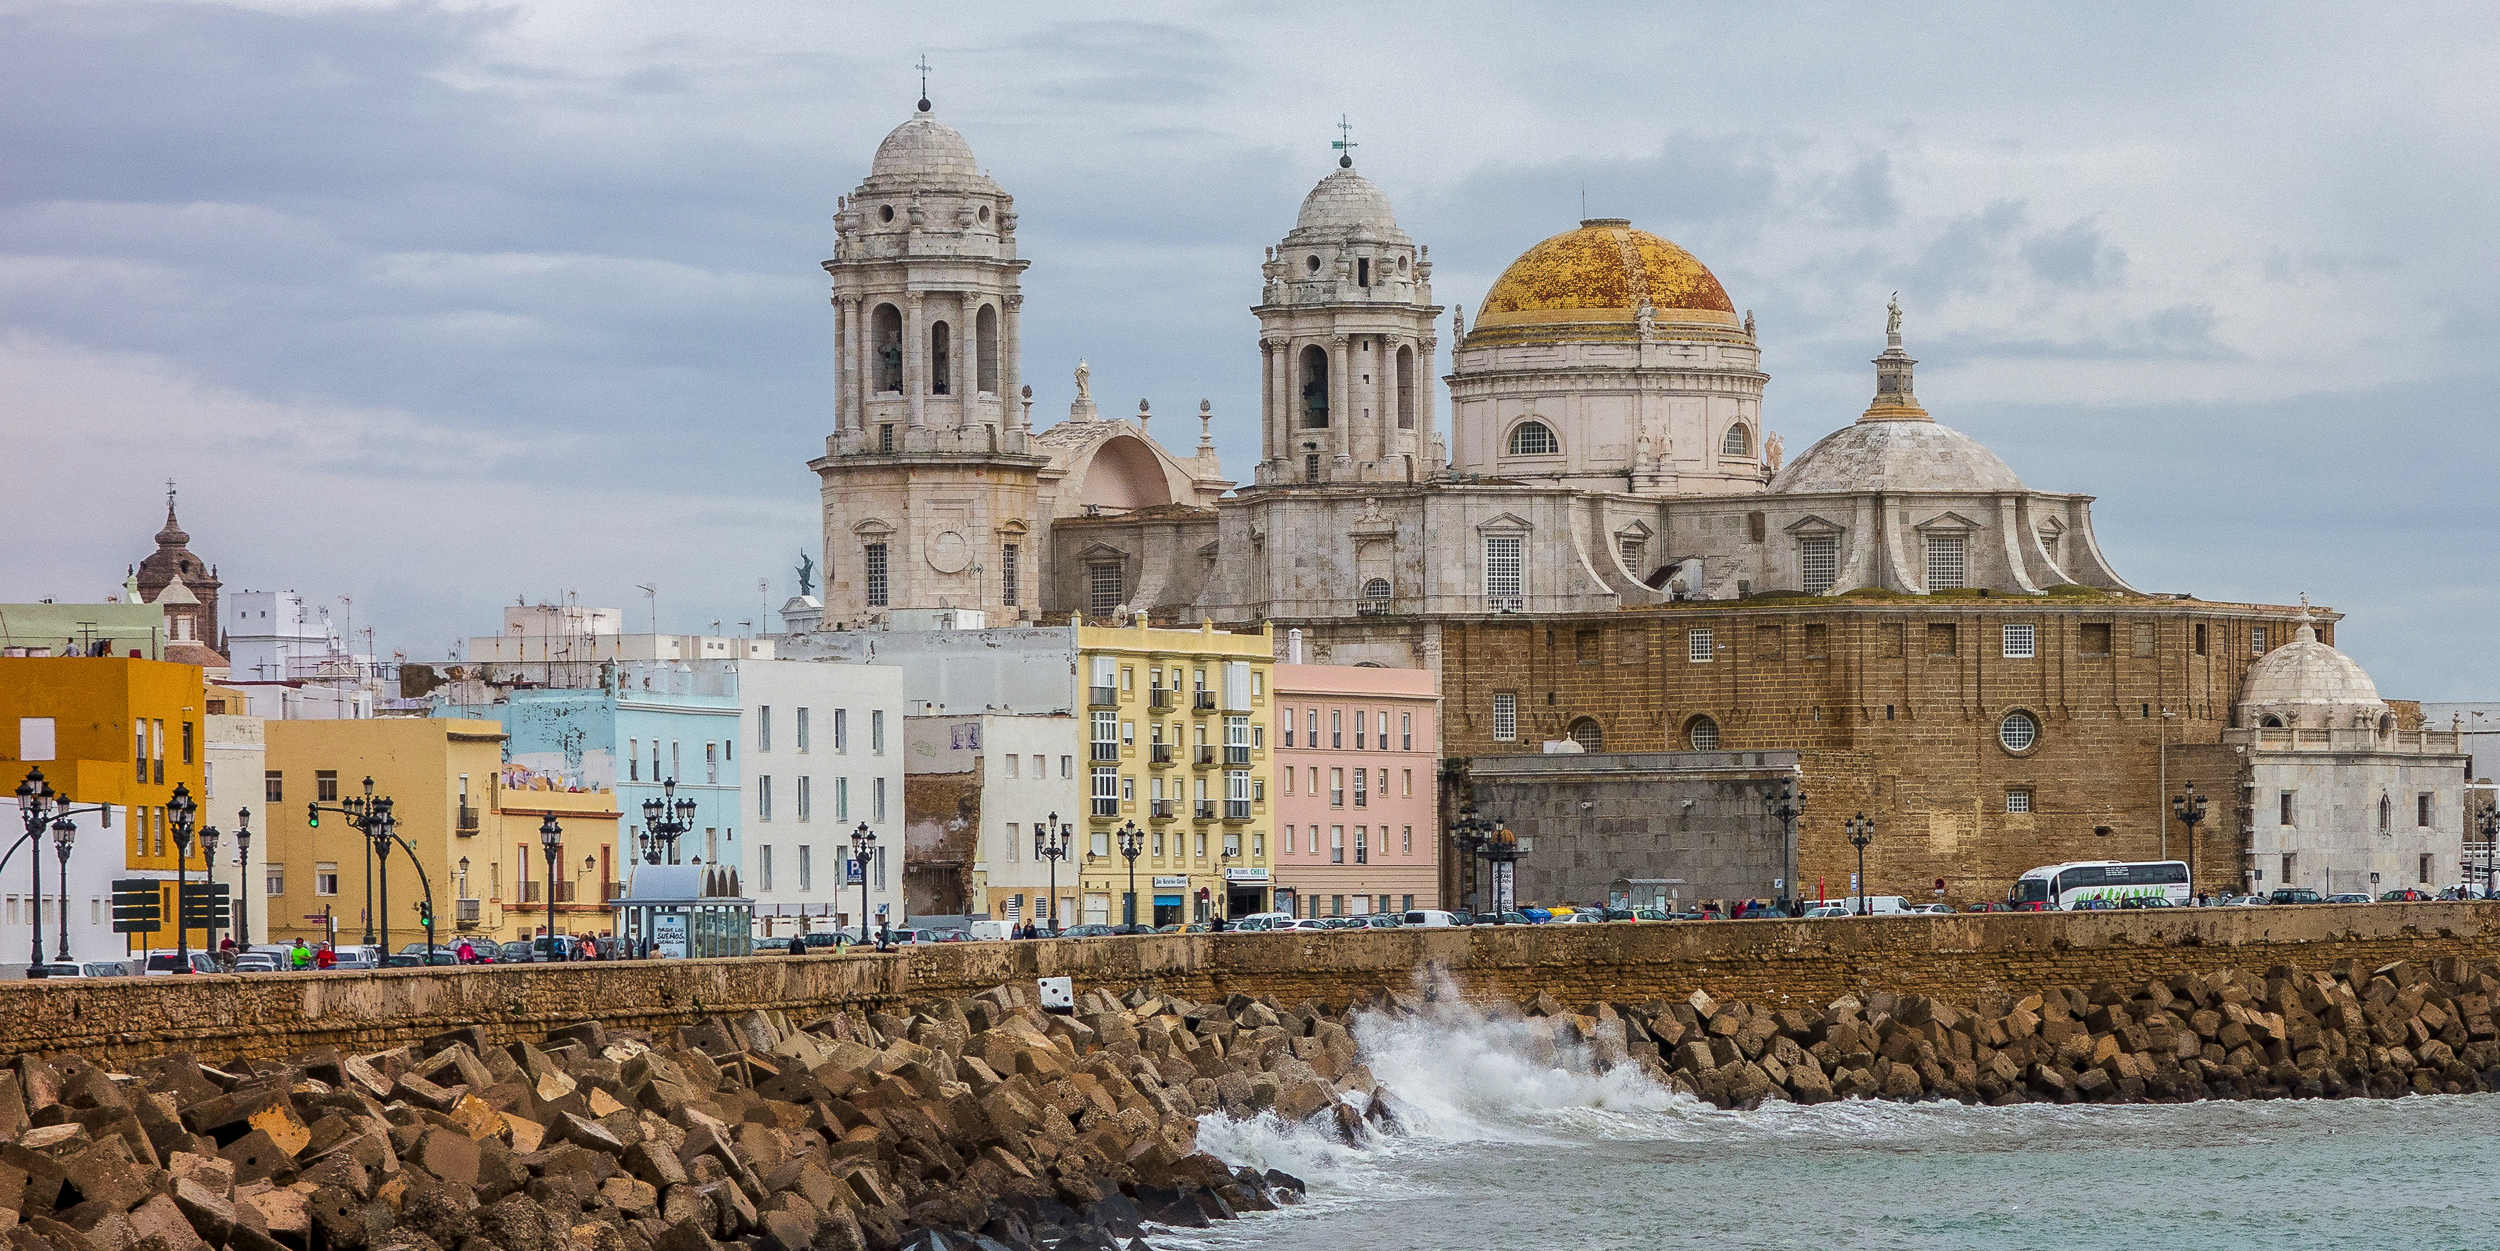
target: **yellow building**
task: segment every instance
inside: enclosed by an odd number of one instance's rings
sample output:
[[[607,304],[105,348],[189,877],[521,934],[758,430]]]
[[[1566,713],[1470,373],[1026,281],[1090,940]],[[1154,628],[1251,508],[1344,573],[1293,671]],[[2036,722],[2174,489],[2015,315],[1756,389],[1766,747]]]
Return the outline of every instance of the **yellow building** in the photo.
[[[1079,854],[1082,917],[1087,923],[1122,924],[1132,872],[1120,835],[1134,830],[1137,921],[1156,925],[1240,916],[1267,910],[1272,877],[1268,791],[1274,782],[1266,735],[1272,681],[1273,639],[1266,627],[1254,633],[1153,628],[1141,621],[1133,627],[1079,626],[1081,695],[1086,707],[1087,805]]]
[[[198,804],[204,794],[203,671],[196,666],[133,657],[0,657],[0,792],[11,791],[38,768],[57,798],[73,805],[106,805],[108,814],[80,814],[69,862],[72,955],[80,959],[108,959],[149,949],[177,947],[172,896],[178,850],[165,811],[177,785]],[[164,928],[155,934],[113,935],[109,927],[109,892],[114,879],[158,880]],[[1,953],[18,959],[38,910],[23,895],[24,849],[9,865],[10,925],[0,935]],[[59,932],[60,864],[48,840],[43,848],[45,947],[53,949]],[[201,805],[194,826],[231,825],[234,813]],[[195,881],[205,868],[196,842],[186,862]],[[13,819],[0,835],[2,847],[24,831]],[[205,950],[209,935],[197,928],[189,935],[193,948]]]
[[[501,746],[506,736],[496,722],[453,719],[380,718],[363,720],[275,721],[267,723],[266,830],[269,927],[274,940],[364,942],[368,881],[378,897],[384,884],[369,874],[367,843],[342,815],[324,810],[317,827],[308,822],[307,805],[362,798],[367,777],[375,797],[390,796],[397,833],[421,861],[436,907],[435,941],[452,948],[464,937],[480,943],[530,937],[546,924],[547,872],[538,826],[551,811],[564,831],[555,893],[559,933],[607,930],[603,882],[615,863],[616,810],[612,791],[557,791],[523,775],[507,788]],[[387,879],[388,902],[376,899],[375,941],[395,952],[426,938],[417,907],[426,892],[404,849],[394,846]]]

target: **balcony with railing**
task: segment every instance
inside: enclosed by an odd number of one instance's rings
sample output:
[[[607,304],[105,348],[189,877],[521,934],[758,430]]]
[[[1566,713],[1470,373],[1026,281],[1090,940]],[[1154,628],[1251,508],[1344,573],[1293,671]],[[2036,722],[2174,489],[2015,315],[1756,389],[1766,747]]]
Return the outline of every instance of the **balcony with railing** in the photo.
[[[1212,745],[1202,745],[1196,748],[1195,762],[1198,767],[1211,767],[1216,765],[1218,760],[1218,748]]]
[[[1111,686],[1097,685],[1090,687],[1089,701],[1092,706],[1116,706],[1118,699],[1117,687]]]
[[[457,805],[455,817],[457,834],[464,836],[473,836],[481,831],[481,818],[479,810],[470,804],[464,802]]]
[[[1193,702],[1193,710],[1199,712],[1210,712],[1215,710],[1217,706],[1217,693],[1210,690],[1201,690],[1194,693]]]
[[[1194,819],[1198,821],[1211,821],[1217,818],[1217,801],[1209,800],[1199,800],[1194,804]]]
[[[1170,799],[1158,799],[1152,801],[1151,820],[1173,820],[1178,814],[1179,801]]]
[[[1151,762],[1154,766],[1167,767],[1174,763],[1175,755],[1174,744],[1157,743],[1151,745]]]
[[[480,922],[482,911],[482,900],[474,898],[461,898],[456,900],[456,908],[455,917],[456,923],[463,925],[472,925]]]
[[[1161,712],[1170,711],[1174,706],[1175,691],[1158,686],[1151,689],[1149,705],[1152,711]]]
[[[1224,802],[1225,806],[1223,819],[1228,822],[1246,822],[1252,818],[1252,801],[1244,799],[1229,799]]]

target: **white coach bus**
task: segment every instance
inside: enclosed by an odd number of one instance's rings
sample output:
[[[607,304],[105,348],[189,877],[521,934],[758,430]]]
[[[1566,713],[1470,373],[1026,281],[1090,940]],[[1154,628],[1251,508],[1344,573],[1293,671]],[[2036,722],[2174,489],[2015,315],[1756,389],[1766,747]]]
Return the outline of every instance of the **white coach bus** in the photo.
[[[2107,899],[2113,903],[2132,897],[2160,895],[2174,905],[2184,905],[2190,900],[2187,864],[2180,861],[2138,862],[2087,861],[2038,867],[2021,875],[2010,892],[2009,902],[2016,911],[2071,910],[2084,901]]]

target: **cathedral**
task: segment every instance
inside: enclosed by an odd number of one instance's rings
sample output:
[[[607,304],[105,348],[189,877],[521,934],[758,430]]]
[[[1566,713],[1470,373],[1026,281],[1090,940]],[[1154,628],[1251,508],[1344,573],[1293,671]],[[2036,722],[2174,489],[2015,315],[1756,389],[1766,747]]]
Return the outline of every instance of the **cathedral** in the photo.
[[[1435,303],[1430,250],[1401,229],[1388,196],[1343,157],[1306,195],[1288,231],[1255,259],[1261,450],[1247,484],[1224,478],[1204,403],[1186,456],[1149,432],[1154,415],[1098,412],[1083,363],[1067,419],[1036,430],[1016,355],[1021,299],[1014,202],[925,102],[880,144],[867,177],[839,204],[831,275],[838,362],[834,431],[819,459],[825,591],[815,629],[859,629],[926,619],[914,610],[975,610],[989,626],[1048,620],[1271,623],[1317,662],[1431,669],[1441,675],[1444,820],[1476,796],[1470,762],[1550,751],[1616,754],[1594,778],[1775,769],[1808,796],[1784,853],[1713,887],[1730,894],[1809,897],[1852,872],[1846,817],[1875,832],[1867,871],[1896,893],[1996,899],[2025,868],[2071,860],[2177,858],[2172,791],[2197,778],[2216,801],[2193,872],[2199,890],[2347,881],[2260,828],[2324,837],[2258,814],[2263,756],[2279,745],[2325,751],[2327,730],[2259,729],[2251,673],[2287,643],[2330,652],[2335,614],[2138,592],[2109,565],[2094,538],[2090,495],[2038,489],[1921,404],[1897,301],[1889,313],[1866,407],[1791,460],[1764,422],[1765,367],[1754,325],[1700,259],[1624,219],[1593,218],[1526,248],[1473,310]],[[1595,899],[1620,868],[1761,831],[1705,829],[1635,800],[1630,823],[1588,819],[1585,801],[1520,826],[1522,875],[1544,899]],[[2447,767],[2455,735],[2426,734],[2412,705],[2390,700],[2334,723],[2334,748]],[[2457,819],[2448,798],[2316,756],[2302,758],[2339,771],[2337,811],[2414,812],[2443,832]],[[2369,863],[2429,881],[2456,873],[2453,851]],[[1444,860],[1444,899],[1465,895],[1474,866],[1453,850]],[[1446,438],[1431,376],[1445,368]]]
[[[1400,228],[1388,197],[1344,159],[1306,195],[1291,229],[1262,258],[1255,315],[1262,384],[1261,457],[1247,486],[1223,478],[1202,404],[1191,454],[1170,450],[1149,431],[1153,413],[1102,415],[1081,362],[1068,419],[1037,431],[1016,359],[1021,298],[1013,198],[981,171],[962,135],[923,110],[883,140],[868,176],[840,205],[831,274],[839,360],[835,431],[813,468],[822,480],[826,626],[869,626],[896,609],[979,609],[997,624],[1067,613],[1302,627],[1327,661],[1437,668],[1438,624],[1453,617],[1598,611],[1784,592],[1835,596],[1866,588],[1912,594],[1971,587],[2032,596],[2063,588],[2128,589],[2092,542],[2089,496],[2030,490],[1987,448],[1934,420],[1917,402],[1895,307],[1866,413],[1788,464],[1762,422],[1765,375],[1753,325],[1700,260],[1622,219],[1592,219],[1529,248],[1492,285],[1471,324],[1433,300],[1431,254]],[[1440,435],[1432,384],[1444,312],[1450,315],[1449,438]]]

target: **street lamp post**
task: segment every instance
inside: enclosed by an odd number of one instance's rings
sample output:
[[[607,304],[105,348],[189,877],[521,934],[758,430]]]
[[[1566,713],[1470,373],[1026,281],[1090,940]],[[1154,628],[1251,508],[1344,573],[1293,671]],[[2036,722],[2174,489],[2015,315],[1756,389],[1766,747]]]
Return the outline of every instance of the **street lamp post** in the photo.
[[[1045,911],[1051,921],[1050,934],[1054,938],[1059,936],[1060,928],[1057,917],[1056,870],[1058,863],[1069,855],[1069,827],[1062,823],[1055,811],[1049,814],[1046,823],[1035,823],[1036,854],[1049,863],[1050,896]]]
[[[202,847],[207,904],[206,949],[213,959],[217,954],[217,921],[214,911],[215,900],[214,896],[215,886],[214,866],[217,847],[222,834],[213,824],[202,828],[198,836]]]
[[[1472,908],[1478,902],[1474,888],[1479,884],[1475,870],[1477,857],[1486,841],[1485,830],[1474,804],[1468,803],[1461,806],[1453,823],[1451,833],[1453,843],[1463,854],[1464,896]]]
[[[238,827],[235,833],[237,845],[238,886],[236,897],[242,902],[234,915],[236,939],[239,948],[249,946],[248,913],[248,885],[245,880],[249,867],[249,849],[252,833],[249,827],[250,811],[247,807],[238,810]]]
[[[1806,796],[1797,788],[1793,777],[1782,777],[1779,792],[1765,797],[1766,814],[1782,823],[1784,834],[1784,875],[1778,901],[1783,912],[1794,914],[1789,891],[1796,889],[1797,867],[1797,824]]]
[[[177,850],[177,887],[174,907],[178,962],[175,972],[185,974],[192,972],[188,960],[186,901],[186,885],[187,855],[192,842],[194,821],[197,805],[188,792],[187,783],[177,783],[166,806],[170,831]]]
[[[1498,915],[1512,911],[1515,905],[1515,863],[1521,853],[1516,835],[1497,818],[1486,818],[1484,824],[1488,827],[1483,855],[1488,863],[1491,881],[1488,885],[1490,908]]]
[[[2486,899],[2500,891],[2500,805],[2487,805],[2480,815],[2479,828],[2484,840],[2486,873]]]
[[[2188,887],[2191,898],[2195,896],[2194,872],[2195,866],[2195,826],[2205,818],[2207,810],[2207,798],[2197,793],[2193,780],[2185,782],[2181,793],[2172,798],[2173,815],[2185,826],[2187,846]]]
[[[317,800],[307,803],[308,826],[318,830],[323,811],[337,813],[366,841],[368,889],[363,940],[365,945],[377,945],[377,950],[387,948],[388,852],[396,837],[393,798],[373,795],[373,780],[369,775],[362,782],[363,793],[326,806]],[[378,875],[379,906],[373,893]],[[411,848],[410,860],[417,861]]]
[[[861,939],[863,945],[869,941],[869,863],[876,837],[867,823],[862,820],[851,834],[852,868],[858,875],[862,892]],[[877,947],[883,949],[882,934]]]
[[[57,910],[59,930],[56,952],[60,959],[66,962],[70,960],[70,947],[67,935],[67,920],[70,901],[66,870],[76,834],[76,825],[64,815],[54,819],[51,826],[59,868],[60,904]],[[30,851],[39,859],[39,849],[30,847]],[[39,926],[40,916],[34,918]]]
[[[1145,838],[1144,834],[1131,819],[1116,834],[1119,852],[1127,860],[1128,888],[1124,903],[1124,928],[1134,930],[1137,924],[1137,900],[1135,888],[1135,862],[1142,852]]]
[[[1865,850],[1874,840],[1875,821],[1861,811],[1844,823],[1849,835],[1848,841],[1857,851],[1858,916],[1867,916],[1865,862]]]
[[[551,811],[544,818],[538,831],[548,868],[547,878],[548,911],[547,934],[547,958],[551,961],[556,958],[556,891],[558,864],[561,848],[562,828]]]
[[[645,819],[645,829],[640,841],[645,863],[653,865],[661,864],[664,849],[671,864],[676,860],[677,839],[691,830],[698,804],[693,798],[677,799],[673,793],[678,782],[673,777],[663,781],[664,796],[645,799],[642,806]]]

